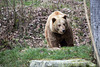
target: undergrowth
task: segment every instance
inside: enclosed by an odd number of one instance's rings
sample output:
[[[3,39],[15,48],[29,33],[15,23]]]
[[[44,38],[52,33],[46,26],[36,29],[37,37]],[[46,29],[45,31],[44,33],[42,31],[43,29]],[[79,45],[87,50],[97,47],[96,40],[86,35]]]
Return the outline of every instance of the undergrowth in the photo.
[[[47,48],[23,48],[17,47],[11,50],[7,50],[3,51],[0,52],[0,65],[2,65],[4,67],[27,67],[29,66],[29,62],[32,60],[62,60],[67,59],[78,58],[82,58],[87,60],[91,60],[90,61],[94,58],[90,55],[92,55],[92,51],[91,48],[92,50],[91,46],[83,45],[81,46],[68,47],[64,47],[58,50],[50,50]]]

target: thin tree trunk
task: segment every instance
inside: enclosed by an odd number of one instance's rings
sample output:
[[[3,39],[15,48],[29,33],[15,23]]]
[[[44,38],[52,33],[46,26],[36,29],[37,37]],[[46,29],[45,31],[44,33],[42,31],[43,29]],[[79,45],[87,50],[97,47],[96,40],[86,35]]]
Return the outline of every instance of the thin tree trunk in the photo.
[[[13,0],[13,7],[14,19],[14,27],[15,29],[18,28],[18,24],[16,22],[16,10],[15,5],[16,7],[15,2],[15,0]]]

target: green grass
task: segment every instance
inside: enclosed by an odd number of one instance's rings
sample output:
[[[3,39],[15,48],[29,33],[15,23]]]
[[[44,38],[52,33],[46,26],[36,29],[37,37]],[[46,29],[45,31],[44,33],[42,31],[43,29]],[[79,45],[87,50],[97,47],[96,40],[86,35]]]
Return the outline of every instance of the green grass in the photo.
[[[28,6],[32,4],[32,1],[28,1],[26,2],[23,3]]]
[[[28,0],[28,1],[25,1],[23,0],[23,3],[25,5],[27,6],[33,5],[33,7],[36,7],[39,6],[40,2],[39,0]],[[1,5],[0,5],[1,8],[2,6],[7,6],[6,2],[5,1],[1,1],[1,3],[0,3]],[[12,6],[14,2],[14,0],[7,1],[9,6]],[[20,3],[23,4],[21,3],[21,0],[15,0],[15,4],[16,6],[19,5]],[[34,4],[34,5],[33,4]]]
[[[59,60],[57,59],[61,60],[64,59],[79,58],[83,58],[88,60],[92,60],[93,59],[91,55],[92,54],[91,50],[91,46],[89,46],[83,45],[85,46],[81,46],[77,47],[78,46],[70,47],[64,47],[59,50],[55,50],[51,51],[52,50],[48,50],[45,48],[36,48],[38,49],[34,48],[25,48],[27,49],[23,48],[20,48],[18,47],[11,50],[7,50],[0,52],[0,65],[3,65],[5,67],[19,67],[23,66],[24,67],[28,67],[30,59],[31,60],[42,60],[40,59],[45,60],[43,59],[48,60]]]
[[[90,0],[86,0],[86,4],[88,8],[89,10],[90,8]]]
[[[35,0],[31,1],[33,0],[24,2],[24,5],[28,6],[32,5],[35,7],[39,6],[40,2],[41,1]],[[35,5],[33,5],[33,4],[34,4]]]

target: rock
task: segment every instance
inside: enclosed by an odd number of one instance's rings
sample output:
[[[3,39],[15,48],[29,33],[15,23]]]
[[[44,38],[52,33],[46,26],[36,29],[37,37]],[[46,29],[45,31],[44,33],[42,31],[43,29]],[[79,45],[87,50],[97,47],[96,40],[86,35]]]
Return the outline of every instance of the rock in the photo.
[[[71,59],[69,60],[32,60],[30,63],[30,67],[96,67],[96,64],[93,63],[89,61],[82,59]]]

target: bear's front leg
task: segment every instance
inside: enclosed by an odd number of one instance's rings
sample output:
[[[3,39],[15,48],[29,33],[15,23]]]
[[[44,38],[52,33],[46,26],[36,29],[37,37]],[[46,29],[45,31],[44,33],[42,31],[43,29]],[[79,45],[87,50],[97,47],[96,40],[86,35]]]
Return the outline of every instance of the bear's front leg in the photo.
[[[58,42],[54,40],[50,40],[50,45],[51,49],[53,47],[59,47],[59,46]]]
[[[65,40],[67,44],[67,46],[74,46],[73,39],[73,33],[71,28],[69,28],[65,34],[67,34],[63,37],[65,37]]]
[[[54,47],[59,47],[59,43],[58,42],[55,38],[56,37],[50,37],[48,38],[49,42],[48,45],[49,43],[49,47],[53,48]]]
[[[70,38],[66,38],[65,40],[67,44],[67,46],[74,46],[73,39],[72,37],[68,37]]]

